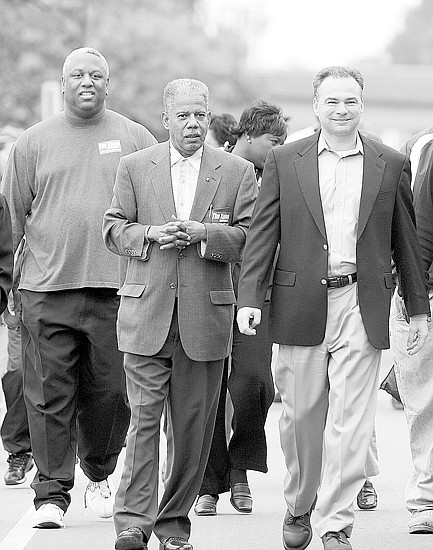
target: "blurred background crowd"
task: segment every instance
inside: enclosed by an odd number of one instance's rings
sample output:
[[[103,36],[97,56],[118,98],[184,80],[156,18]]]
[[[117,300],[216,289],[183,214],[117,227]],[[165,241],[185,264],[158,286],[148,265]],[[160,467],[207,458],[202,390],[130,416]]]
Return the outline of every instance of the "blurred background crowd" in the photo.
[[[213,113],[230,112],[238,119],[244,107],[260,96],[278,105],[289,118],[290,131],[294,132],[315,123],[311,105],[311,79],[316,70],[325,64],[350,64],[360,69],[366,80],[364,125],[379,135],[385,143],[398,148],[411,136],[430,123],[433,106],[433,2],[429,0],[367,0],[361,4],[337,0],[327,7],[324,2],[305,0],[300,3],[287,0],[217,0],[104,0],[0,0],[1,25],[0,36],[0,56],[2,71],[0,82],[0,148],[5,147],[20,131],[62,108],[58,70],[67,52],[84,44],[96,47],[109,58],[112,77],[109,107],[143,124],[160,140],[168,138],[160,122],[161,101],[160,91],[169,79],[180,77],[195,77],[207,83],[211,92]]]

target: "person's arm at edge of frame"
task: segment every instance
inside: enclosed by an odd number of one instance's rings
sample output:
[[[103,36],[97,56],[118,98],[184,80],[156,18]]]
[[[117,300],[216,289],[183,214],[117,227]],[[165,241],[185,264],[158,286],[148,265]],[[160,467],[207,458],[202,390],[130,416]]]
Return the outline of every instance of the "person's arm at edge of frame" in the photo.
[[[8,296],[12,287],[13,275],[13,267],[14,259],[13,252],[12,227],[11,218],[7,202],[4,196],[0,193],[0,314],[6,309],[8,302]]]
[[[418,196],[414,204],[418,238],[420,245],[427,283],[429,278],[429,270],[431,269],[433,261],[433,156],[429,161],[429,165],[420,187]],[[431,313],[427,319],[431,321]]]
[[[393,239],[392,248],[394,252],[394,259],[399,277],[400,284],[406,309],[409,315],[409,328],[407,342],[407,351],[409,355],[415,355],[423,346],[428,334],[428,327],[427,322],[430,317],[430,311],[427,293],[425,291],[425,278],[421,256],[421,252],[416,231],[415,213],[412,201],[412,194],[410,185],[411,175],[409,158],[406,157],[402,169],[395,202],[393,228]],[[425,296],[418,293],[420,288],[424,288]],[[421,308],[421,313],[414,313],[414,307],[418,312]]]

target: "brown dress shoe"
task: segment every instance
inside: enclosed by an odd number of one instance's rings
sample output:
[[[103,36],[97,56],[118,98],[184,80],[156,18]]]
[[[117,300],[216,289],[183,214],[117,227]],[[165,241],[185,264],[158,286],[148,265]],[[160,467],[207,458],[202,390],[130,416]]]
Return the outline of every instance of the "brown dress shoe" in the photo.
[[[327,532],[322,538],[323,545],[325,550],[352,550],[352,547],[344,531],[337,532]]]
[[[119,533],[116,540],[115,545],[115,550],[147,550],[147,546],[144,535],[143,531],[138,527],[133,526]]]
[[[217,515],[217,509],[216,507],[218,499],[218,495],[207,494],[198,497],[194,509],[194,511],[197,516],[213,516]]]
[[[294,516],[287,510],[283,524],[283,543],[285,550],[303,550],[310,544],[312,537],[312,530],[310,520],[310,511],[300,516]]]
[[[365,510],[371,510],[377,508],[377,494],[371,481],[370,480],[366,480],[363,486],[357,496],[357,504],[360,509]]]
[[[248,483],[235,483],[231,485],[231,494],[230,501],[232,505],[238,512],[245,513],[252,513],[252,505],[253,503],[251,493],[249,488]]]

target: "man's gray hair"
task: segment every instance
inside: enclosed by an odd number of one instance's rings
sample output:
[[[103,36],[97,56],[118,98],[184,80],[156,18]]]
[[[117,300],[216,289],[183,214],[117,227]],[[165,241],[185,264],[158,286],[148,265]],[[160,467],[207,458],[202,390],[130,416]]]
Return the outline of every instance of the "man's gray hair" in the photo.
[[[91,54],[99,57],[102,62],[107,78],[109,77],[109,67],[107,62],[104,56],[97,50],[93,48],[89,47],[79,47],[81,48],[74,49],[66,58],[63,65],[63,69],[62,74],[64,78],[68,72],[71,62],[72,57],[76,55],[87,54]]]
[[[163,93],[163,100],[164,110],[167,114],[174,105],[174,97],[179,94],[191,95],[190,94],[202,95],[205,101],[206,109],[208,109],[209,97],[209,91],[207,85],[198,80],[185,78],[183,79],[176,79],[168,83],[165,87]]]
[[[313,96],[315,100],[317,99],[318,89],[322,83],[327,77],[340,78],[353,78],[357,82],[361,89],[361,99],[363,95],[364,84],[364,80],[362,75],[359,70],[352,68],[348,66],[330,66],[322,69],[316,74],[313,80]]]

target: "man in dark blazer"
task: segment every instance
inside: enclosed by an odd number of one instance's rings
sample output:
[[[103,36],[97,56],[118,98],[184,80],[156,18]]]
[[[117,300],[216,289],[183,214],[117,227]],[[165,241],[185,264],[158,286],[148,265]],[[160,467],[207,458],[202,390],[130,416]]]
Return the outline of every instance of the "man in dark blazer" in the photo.
[[[253,165],[241,158],[203,144],[210,119],[207,85],[193,79],[179,79],[168,84],[164,91],[164,110],[162,121],[170,136],[169,141],[150,148],[147,153],[125,156],[119,167],[112,205],[105,215],[103,232],[106,245],[115,253],[129,258],[126,279],[120,291],[121,299],[118,320],[119,349],[124,351],[128,394],[131,407],[131,428],[128,438],[125,465],[115,503],[114,518],[117,533],[116,550],[144,549],[153,530],[157,536],[163,550],[191,550],[189,512],[200,487],[210,448],[223,369],[224,358],[228,355],[235,300],[229,264],[240,261],[257,191]],[[157,499],[159,427],[165,401],[170,444],[165,489],[158,509]]]
[[[381,351],[389,347],[389,311],[393,285],[391,258],[396,264],[408,313],[411,319],[408,341],[408,353],[416,353],[423,345],[427,332],[428,301],[410,191],[410,165],[407,157],[384,145],[359,135],[358,127],[363,109],[363,79],[359,71],[346,67],[327,67],[319,72],[313,82],[314,94],[313,107],[322,127],[315,135],[270,151],[266,162],[261,189],[248,235],[239,287],[238,322],[241,332],[253,335],[260,318],[273,259],[278,243],[280,250],[273,281],[269,320],[271,339],[280,345],[276,371],[276,383],[284,405],[279,430],[287,467],[285,490],[287,510],[283,526],[283,543],[287,550],[303,550],[312,539],[310,516],[315,507],[313,521],[326,550],[349,550],[354,517],[353,503],[365,480],[365,462],[373,428]],[[325,451],[322,471],[322,447]]]

